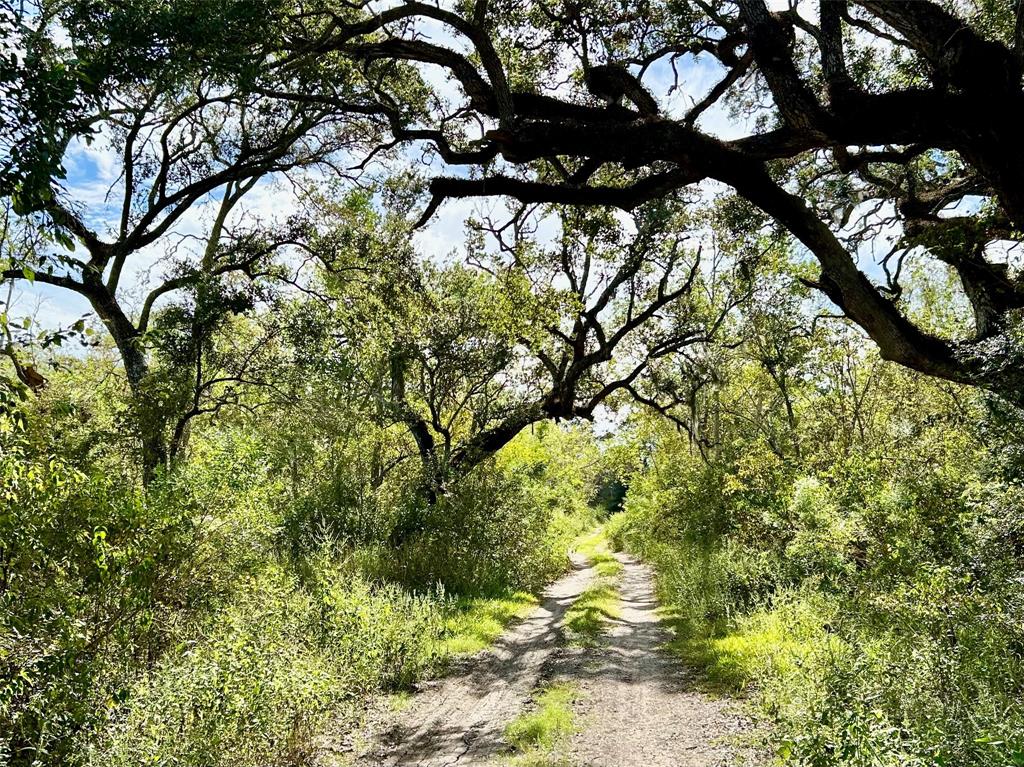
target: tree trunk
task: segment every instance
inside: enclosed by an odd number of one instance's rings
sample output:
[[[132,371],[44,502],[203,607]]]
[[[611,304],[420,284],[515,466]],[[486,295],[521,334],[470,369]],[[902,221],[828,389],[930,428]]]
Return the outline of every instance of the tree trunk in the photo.
[[[93,307],[113,339],[121,355],[135,410],[141,446],[142,482],[147,487],[156,477],[159,469],[167,464],[167,449],[164,431],[164,417],[158,412],[149,412],[151,408],[143,407],[147,404],[146,379],[149,373],[149,366],[139,332],[104,285],[97,280],[87,280],[88,296]]]

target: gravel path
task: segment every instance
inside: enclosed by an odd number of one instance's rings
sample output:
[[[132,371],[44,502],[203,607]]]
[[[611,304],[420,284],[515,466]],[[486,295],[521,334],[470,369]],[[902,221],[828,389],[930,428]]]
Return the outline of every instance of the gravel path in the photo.
[[[583,694],[577,712],[581,728],[573,738],[568,754],[568,764],[581,767],[706,767],[758,763],[752,751],[735,746],[736,737],[750,726],[735,711],[735,702],[725,698],[714,699],[693,690],[693,675],[672,656],[658,648],[671,639],[670,631],[659,621],[652,575],[649,568],[624,554],[617,555],[625,567],[618,583],[622,601],[621,618],[612,625],[602,646],[584,652],[571,669],[558,675],[574,681]]]
[[[748,726],[733,710],[734,703],[692,691],[692,676],[671,656],[659,649],[671,636],[658,619],[651,572],[647,567],[620,553],[624,569],[619,581],[623,612],[597,648],[566,648],[560,627],[564,613],[595,576],[593,569],[577,559],[571,572],[548,589],[540,606],[524,621],[508,630],[492,649],[473,657],[447,677],[424,685],[408,706],[399,712],[379,711],[371,717],[355,762],[356,767],[464,767],[502,764],[507,747],[502,738],[505,727],[521,712],[539,683],[549,679],[572,681],[582,693],[576,712],[580,729],[566,746],[566,764],[576,767],[709,767],[760,764],[751,753],[734,745],[735,737]]]
[[[472,658],[464,670],[424,686],[408,708],[391,715],[390,726],[369,736],[370,745],[355,763],[361,767],[443,767],[486,764],[505,748],[502,738],[505,727],[517,716],[542,678],[545,667],[562,643],[559,625],[564,614],[594,576],[594,571],[581,559],[574,559],[572,571],[547,589],[541,605],[525,620],[509,629],[491,649]]]

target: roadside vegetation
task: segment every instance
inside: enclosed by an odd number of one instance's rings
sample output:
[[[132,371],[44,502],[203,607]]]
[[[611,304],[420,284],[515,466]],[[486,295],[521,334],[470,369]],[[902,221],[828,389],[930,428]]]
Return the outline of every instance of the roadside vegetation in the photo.
[[[14,764],[33,762],[104,765],[248,765],[305,763],[323,726],[345,727],[370,694],[403,689],[419,678],[441,672],[451,658],[487,647],[508,623],[533,609],[536,591],[568,566],[567,547],[593,520],[584,478],[595,453],[576,432],[552,428],[525,435],[488,472],[486,488],[471,482],[445,496],[445,525],[397,528],[418,507],[401,489],[408,480],[395,475],[375,493],[337,442],[312,462],[334,461],[326,483],[289,482],[288,455],[275,424],[249,420],[222,423],[192,435],[195,459],[185,471],[140,493],[119,480],[118,458],[106,444],[100,458],[64,458],[40,448],[34,428],[45,411],[53,428],[90,431],[106,421],[96,404],[61,403],[56,386],[48,398],[21,412],[28,427],[5,419],[8,460],[4,460],[4,561],[2,686],[3,759]],[[83,433],[83,451],[98,443]],[[66,381],[89,373],[75,368]]]
[[[1024,675],[1019,568],[1020,420],[973,392],[923,380],[884,362],[842,331],[802,339],[787,388],[782,391],[764,364],[741,353],[724,358],[703,401],[703,424],[716,438],[702,453],[697,444],[656,422],[637,423],[638,451],[623,514],[611,518],[609,536],[656,567],[661,598],[676,635],[671,649],[703,673],[705,686],[719,692],[748,692],[752,704],[775,728],[773,748],[785,762],[803,765],[911,765],[1006,766],[1024,763]]]
[[[439,652],[444,657],[473,654],[486,648],[498,638],[506,626],[513,621],[527,617],[539,603],[537,596],[524,590],[502,596],[492,597],[461,597],[453,599],[447,611]]]
[[[795,767],[1024,767],[1024,0],[645,0],[641,3],[564,0],[228,0],[0,0],[0,767],[310,767],[325,735],[347,730],[376,695],[404,691],[492,644],[568,566],[575,545],[598,575],[564,617],[570,642],[592,646],[619,616],[619,547],[653,565],[676,651],[715,693],[743,696],[764,720],[775,759]],[[546,758],[571,724],[571,687],[540,692],[534,712],[509,732],[525,760]]]

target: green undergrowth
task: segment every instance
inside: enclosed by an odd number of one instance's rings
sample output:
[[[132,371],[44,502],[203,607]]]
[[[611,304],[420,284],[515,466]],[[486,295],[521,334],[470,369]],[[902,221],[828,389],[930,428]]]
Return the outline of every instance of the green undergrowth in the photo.
[[[569,632],[570,644],[586,646],[594,644],[603,632],[608,621],[619,618],[619,596],[615,586],[609,583],[598,581],[587,588],[566,613],[565,625]]]
[[[731,621],[707,621],[697,626],[676,606],[664,608],[661,617],[674,631],[674,637],[667,648],[702,675],[697,684],[707,691],[725,694],[741,692],[753,684],[763,684],[766,679],[798,681],[800,671],[845,650],[839,639],[825,630],[830,610],[818,594],[793,594],[777,597],[773,608],[766,607]]]
[[[200,626],[188,627],[152,669],[123,693],[131,703],[112,716],[102,735],[86,752],[91,767],[126,767],[143,764],[251,766],[300,763],[316,734],[327,721],[355,720],[362,700],[373,693],[403,689],[439,666],[438,642],[444,633],[445,600],[437,596],[409,594],[396,586],[371,584],[323,561],[316,584],[299,584],[283,567],[266,567],[246,582],[237,597]]]
[[[451,603],[448,616],[444,623],[444,634],[438,645],[438,652],[443,658],[476,653],[491,645],[500,635],[509,623],[526,617],[538,605],[538,598],[527,592],[515,592],[504,596],[490,597],[458,598]]]
[[[577,552],[586,557],[596,571],[595,579],[581,594],[568,610],[564,622],[571,644],[589,646],[595,644],[610,620],[620,618],[620,597],[617,585],[618,578],[624,567],[613,555],[603,528],[598,529],[580,539],[575,548]]]
[[[969,556],[968,565],[984,563],[972,536],[988,535],[983,528],[969,527],[949,544],[948,565],[919,553],[911,563],[904,562],[922,533],[915,531],[892,543],[893,532],[868,557],[865,543],[842,534],[844,507],[830,501],[825,483],[802,481],[782,509],[794,518],[796,531],[778,552],[733,534],[708,541],[699,515],[714,507],[714,484],[678,492],[674,516],[665,511],[668,495],[633,487],[632,506],[605,525],[610,538],[654,567],[664,617],[675,630],[670,648],[698,673],[705,689],[722,694],[743,693],[773,731],[771,744],[782,764],[809,767],[1017,767],[1024,764],[1024,710],[1020,693],[1024,667],[1020,653],[1019,592],[1003,577],[999,561],[975,572],[954,558]],[[936,507],[953,504],[952,500],[924,498]],[[858,512],[865,517],[876,511],[869,507]],[[806,567],[808,561],[834,564]]]
[[[809,703],[800,699],[812,677],[848,653],[849,648],[831,628],[840,621],[836,603],[810,584],[802,589],[781,590],[748,611],[737,609],[728,590],[738,582],[755,591],[763,565],[736,552],[705,552],[677,540],[654,541],[629,535],[629,515],[620,515],[609,527],[608,536],[648,562],[655,570],[660,615],[674,635],[666,647],[698,674],[697,686],[714,694],[739,694],[757,689],[757,702],[773,718],[795,706]]]
[[[577,728],[572,705],[580,698],[577,687],[570,683],[561,682],[545,685],[534,697],[531,709],[517,718],[506,727],[505,736],[513,752],[508,763],[514,767],[560,767],[568,763],[557,752]]]
[[[88,756],[92,767],[127,767],[132,764],[253,765],[267,764],[269,754],[283,764],[302,763],[310,744],[326,722],[355,722],[367,697],[386,692],[395,710],[408,703],[408,687],[418,680],[441,673],[454,658],[479,651],[492,643],[509,623],[532,611],[538,600],[526,591],[486,597],[453,597],[439,590],[415,594],[393,584],[374,584],[325,559],[318,564],[316,582],[297,583],[282,567],[267,568],[239,591],[245,601],[234,601],[195,633],[182,636],[176,649],[167,653],[150,674],[128,691],[134,704],[112,722]]]

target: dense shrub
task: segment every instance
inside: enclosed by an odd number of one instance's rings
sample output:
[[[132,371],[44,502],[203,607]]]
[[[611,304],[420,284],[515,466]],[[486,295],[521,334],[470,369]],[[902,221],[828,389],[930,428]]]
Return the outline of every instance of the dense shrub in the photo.
[[[568,566],[567,551],[572,540],[596,519],[589,501],[594,489],[595,449],[584,433],[542,427],[520,435],[494,458],[464,477],[452,482],[432,505],[419,492],[415,474],[400,475],[362,495],[359,503],[349,502],[333,505],[340,498],[322,487],[302,498],[285,515],[284,549],[293,553],[313,550],[326,541],[358,562],[359,569],[378,581],[396,582],[415,590],[440,588],[459,595],[497,595],[521,590],[535,591]]]
[[[703,458],[675,433],[659,432],[643,468],[630,477],[625,509],[608,527],[614,538],[655,565],[660,593],[676,631],[675,650],[704,671],[707,684],[754,690],[759,709],[778,725],[774,744],[785,762],[811,767],[984,766],[1024,765],[1024,584],[1021,580],[1020,492],[1005,450],[993,441],[985,451],[954,415],[943,414],[937,394],[921,391],[916,410],[935,412],[926,418],[906,410],[892,420],[872,423],[873,432],[845,434],[850,449],[837,456],[834,438],[822,439],[783,470],[739,428],[734,443]],[[832,417],[813,398],[809,395],[807,420]]]
[[[168,615],[173,611],[194,609],[212,599],[204,573],[201,538],[191,509],[183,499],[172,498],[165,486],[145,496],[119,487],[103,477],[86,474],[52,456],[28,457],[16,443],[7,443],[0,470],[0,754],[18,763],[57,762],[72,756],[78,733],[101,724],[107,710],[124,697],[134,667],[161,652],[167,643]]]
[[[419,532],[409,537],[395,549],[378,549],[379,575],[410,585],[439,584],[454,592],[465,594],[491,594],[511,590],[536,590],[566,568],[568,545],[590,520],[590,515],[572,515],[571,511],[540,503],[522,477],[481,470],[471,475],[435,505],[423,509]]]
[[[103,766],[167,763],[179,765],[251,765],[304,763],[316,738],[330,719],[340,729],[368,693],[408,684],[435,664],[437,643],[443,629],[443,602],[412,596],[393,586],[372,588],[358,576],[335,568],[327,561],[320,561],[318,586],[312,593],[278,567],[270,567],[242,586],[230,604],[178,638],[178,645],[133,685],[127,702],[90,752],[89,763]]]
[[[396,470],[381,476],[358,452],[373,440],[363,435],[343,447],[309,455],[323,481],[303,485],[302,474],[282,472],[275,434],[250,421],[226,419],[191,436],[189,457],[144,490],[123,480],[131,472],[103,472],[112,455],[90,460],[87,420],[73,419],[83,449],[73,462],[59,455],[38,424],[39,410],[4,419],[0,434],[0,765],[255,765],[301,763],[316,749],[323,731],[343,732],[370,694],[402,688],[442,667],[451,653],[480,649],[534,602],[529,594],[566,567],[569,542],[591,519],[584,437],[556,431],[525,436],[504,455],[467,477],[434,507],[422,504],[414,472]],[[407,512],[418,516],[419,530],[395,546],[393,532]]]

